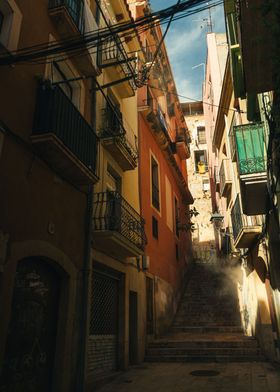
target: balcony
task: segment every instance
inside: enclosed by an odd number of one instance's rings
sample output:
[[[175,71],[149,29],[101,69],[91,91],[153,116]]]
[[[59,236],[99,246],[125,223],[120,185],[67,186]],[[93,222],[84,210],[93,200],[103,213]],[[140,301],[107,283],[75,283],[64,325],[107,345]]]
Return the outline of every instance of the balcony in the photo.
[[[144,247],[146,243],[146,239],[144,229],[144,220],[121,195],[116,192],[102,192],[94,194],[93,209],[93,244],[95,248],[108,252],[114,257],[118,258],[133,257],[141,255],[144,253]]]
[[[160,106],[155,99],[150,102],[151,106],[151,109],[147,115],[147,121],[152,123],[152,128],[155,136],[161,148],[164,150],[170,145],[171,145],[171,141],[170,136],[168,130],[168,125],[166,121],[165,116]]]
[[[238,126],[234,126],[234,131],[237,155],[238,170],[239,170],[243,211],[248,215],[257,215],[264,214],[266,210],[267,182],[266,163],[266,151],[264,127],[262,123],[255,123]]]
[[[127,131],[123,125],[122,117],[121,113],[117,107],[110,106],[108,105],[103,111],[103,119],[101,128],[100,133],[100,137],[102,141],[102,145],[107,149],[112,156],[117,162],[119,164],[123,171],[132,170],[136,168],[138,159],[137,146],[137,139],[135,135],[132,130]]]
[[[185,128],[181,128],[180,131],[177,132],[176,141],[176,151],[181,160],[184,160],[189,158],[190,157],[189,142],[190,141],[189,134],[188,135]]]
[[[230,169],[230,160],[228,159],[223,159],[221,165],[219,173],[220,183],[220,195],[226,197],[230,191],[231,190],[232,182],[232,177]]]
[[[134,79],[137,72],[137,59],[128,56],[121,40],[118,36],[114,36],[109,38],[104,42],[102,44],[98,55],[98,59],[99,67],[108,69],[108,72],[110,72],[112,77],[112,82],[122,79],[127,79],[122,82],[115,85],[121,98],[126,98],[134,96],[137,88]]]
[[[236,199],[233,207],[231,213],[231,217],[233,230],[234,244],[236,248],[249,248],[253,244],[257,237],[261,234],[262,230],[263,219],[261,215],[253,216],[248,216],[242,213],[239,194]]]
[[[63,36],[67,36],[75,34],[84,34],[84,2],[81,0],[49,0],[49,14],[51,18],[56,26],[59,32]]]
[[[175,110],[175,104],[176,103],[172,102],[170,104],[169,102],[167,109],[169,117],[174,117],[176,115]]]
[[[97,136],[94,131],[71,101],[66,95],[58,86],[52,87],[45,85],[40,85],[38,91],[33,128],[31,139],[35,147],[39,150],[41,154],[58,173],[63,177],[78,185],[88,184],[96,182],[98,178],[96,174],[98,146],[99,141]]]

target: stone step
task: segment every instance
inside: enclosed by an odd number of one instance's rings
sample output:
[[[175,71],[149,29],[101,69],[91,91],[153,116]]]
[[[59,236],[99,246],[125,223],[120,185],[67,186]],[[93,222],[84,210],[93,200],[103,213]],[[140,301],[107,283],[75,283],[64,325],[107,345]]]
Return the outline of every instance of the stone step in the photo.
[[[265,361],[265,357],[261,355],[254,355],[250,356],[246,355],[215,355],[211,356],[191,355],[173,355],[165,356],[159,355],[161,356],[149,356],[145,357],[145,362],[211,362],[227,363],[230,362],[261,362]]]
[[[255,347],[251,348],[237,347],[208,347],[204,348],[202,347],[190,348],[182,347],[184,348],[172,347],[161,347],[151,348],[149,347],[146,352],[146,357],[161,356],[181,356],[185,355],[190,356],[201,356],[205,357],[214,356],[251,356],[249,357],[256,356],[260,356],[260,350]]]
[[[220,332],[232,332],[236,333],[238,332],[242,333],[243,331],[242,327],[238,326],[224,326],[226,325],[220,326],[209,326],[208,324],[204,326],[172,326],[170,330],[171,333],[178,333],[182,332],[195,333],[199,333]]]
[[[204,348],[228,348],[226,349],[235,348],[247,348],[258,349],[258,345],[255,339],[251,339],[245,340],[241,340],[231,341],[223,340],[225,341],[202,340],[186,341],[157,341],[149,343],[148,349],[157,348],[182,348],[186,349],[199,348],[199,349]]]

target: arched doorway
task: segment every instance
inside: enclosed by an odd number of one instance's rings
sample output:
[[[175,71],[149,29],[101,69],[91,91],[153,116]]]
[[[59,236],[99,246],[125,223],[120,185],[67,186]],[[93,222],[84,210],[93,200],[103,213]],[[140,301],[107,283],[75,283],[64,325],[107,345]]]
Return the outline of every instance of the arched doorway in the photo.
[[[34,257],[22,260],[18,264],[15,279],[11,313],[4,360],[2,377],[0,389],[5,391],[48,392],[52,391],[52,378],[56,341],[58,309],[59,304],[61,279],[59,274],[52,265],[42,258]]]

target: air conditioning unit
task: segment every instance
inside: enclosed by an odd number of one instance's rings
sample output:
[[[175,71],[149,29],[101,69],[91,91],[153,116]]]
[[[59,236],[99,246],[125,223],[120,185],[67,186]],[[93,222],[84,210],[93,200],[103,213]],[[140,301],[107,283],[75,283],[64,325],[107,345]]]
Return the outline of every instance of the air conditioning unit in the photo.
[[[150,265],[150,256],[144,255],[142,257],[142,268],[144,271],[149,269]]]

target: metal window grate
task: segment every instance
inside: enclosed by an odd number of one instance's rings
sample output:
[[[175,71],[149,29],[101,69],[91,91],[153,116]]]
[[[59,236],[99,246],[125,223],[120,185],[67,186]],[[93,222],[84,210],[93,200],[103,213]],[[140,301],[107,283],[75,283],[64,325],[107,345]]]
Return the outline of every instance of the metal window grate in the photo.
[[[92,297],[90,315],[90,335],[116,335],[118,332],[118,317],[119,295],[119,279],[111,277],[95,271],[93,271],[92,280]]]

